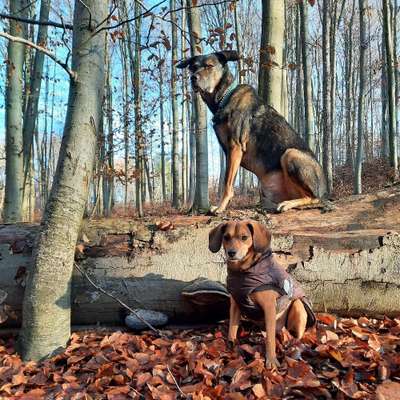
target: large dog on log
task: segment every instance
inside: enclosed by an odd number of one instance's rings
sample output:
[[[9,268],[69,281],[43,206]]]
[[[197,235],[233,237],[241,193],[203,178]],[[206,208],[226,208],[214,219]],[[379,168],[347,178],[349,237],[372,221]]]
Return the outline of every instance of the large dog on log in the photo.
[[[277,111],[265,103],[257,94],[254,88],[249,85],[233,85],[234,78],[227,65],[228,61],[236,61],[240,58],[236,51],[222,51],[206,55],[195,56],[177,63],[178,68],[188,67],[191,73],[191,80],[194,91],[198,92],[214,115],[213,121],[216,135],[227,157],[227,163],[224,192],[219,206],[212,211],[216,213],[223,212],[234,194],[233,188],[235,177],[240,165],[253,173],[260,179],[263,205],[267,210],[286,211],[295,207],[320,203],[327,194],[327,185],[322,169],[312,152],[303,140]]]

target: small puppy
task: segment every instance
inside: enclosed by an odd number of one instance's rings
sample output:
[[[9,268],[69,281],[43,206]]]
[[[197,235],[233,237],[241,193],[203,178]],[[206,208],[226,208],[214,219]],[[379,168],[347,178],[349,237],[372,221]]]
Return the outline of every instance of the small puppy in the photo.
[[[209,250],[215,253],[223,246],[227,260],[228,273],[227,280],[227,287],[231,298],[228,340],[234,342],[237,338],[237,333],[241,315],[255,321],[265,321],[266,339],[266,368],[274,369],[279,366],[276,356],[276,349],[275,334],[285,326],[293,336],[301,339],[306,329],[314,325],[316,321],[311,305],[300,285],[274,258],[270,248],[271,240],[271,234],[264,226],[254,221],[248,220],[222,223],[209,232]]]

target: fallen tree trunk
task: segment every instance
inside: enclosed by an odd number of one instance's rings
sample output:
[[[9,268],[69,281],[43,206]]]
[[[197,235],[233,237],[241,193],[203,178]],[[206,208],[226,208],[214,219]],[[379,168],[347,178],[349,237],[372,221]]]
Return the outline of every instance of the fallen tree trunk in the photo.
[[[400,187],[395,187],[372,195],[356,196],[337,202],[335,211],[323,214],[318,209],[286,212],[278,215],[265,215],[255,210],[228,211],[228,216],[234,218],[251,218],[260,220],[270,226],[273,232],[273,251],[303,285],[311,298],[317,311],[327,311],[353,315],[366,314],[375,316],[400,314],[400,238],[397,232],[400,226]],[[202,311],[206,316],[214,313],[213,307],[200,310],[181,297],[181,290],[198,277],[224,282],[226,273],[221,254],[212,254],[208,249],[208,231],[222,219],[210,217],[174,217],[169,219],[175,228],[164,231],[157,228],[154,218],[135,221],[110,219],[85,222],[77,249],[76,259],[79,264],[100,286],[118,296],[131,307],[151,309],[166,312],[170,317],[190,319],[198,318]],[[0,301],[7,296],[3,302],[3,311],[15,318],[8,318],[2,326],[19,326],[24,283],[28,272],[32,245],[38,229],[37,224],[0,225]],[[73,299],[72,322],[76,324],[92,324],[98,322],[110,324],[121,322],[121,307],[111,299],[99,293],[75,270],[72,294]]]

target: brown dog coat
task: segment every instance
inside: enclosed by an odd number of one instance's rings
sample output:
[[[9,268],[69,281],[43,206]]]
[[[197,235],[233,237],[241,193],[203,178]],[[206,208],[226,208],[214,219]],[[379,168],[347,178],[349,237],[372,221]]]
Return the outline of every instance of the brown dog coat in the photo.
[[[308,317],[307,322],[307,329],[316,323],[316,318],[310,301],[306,296],[298,281],[293,278],[273,257],[271,250],[267,250],[256,263],[249,268],[243,271],[235,271],[228,269],[227,284],[228,291],[233,297],[243,315],[250,319],[258,321],[264,319],[264,313],[260,306],[253,302],[250,297],[250,294],[257,291],[269,290],[273,290],[280,294],[277,300],[277,314],[286,310],[294,300],[299,299],[303,302]]]

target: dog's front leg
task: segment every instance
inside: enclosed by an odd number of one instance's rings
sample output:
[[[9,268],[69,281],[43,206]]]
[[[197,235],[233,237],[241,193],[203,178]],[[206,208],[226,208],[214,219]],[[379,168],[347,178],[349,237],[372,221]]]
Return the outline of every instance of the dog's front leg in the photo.
[[[266,359],[265,363],[267,369],[275,369],[279,367],[279,363],[276,357],[276,300],[278,296],[278,293],[272,290],[263,291],[252,293],[251,298],[263,309],[264,313],[266,334],[265,346],[266,344]]]
[[[240,145],[236,143],[230,142],[227,152],[227,161],[224,192],[219,206],[215,209],[210,211],[215,213],[219,213],[224,211],[232,198],[234,194],[233,185],[239,168],[242,160],[243,151]]]
[[[231,295],[230,300],[230,308],[229,323],[228,340],[232,345],[236,343],[237,338],[237,334],[239,326],[241,313],[239,307]]]

